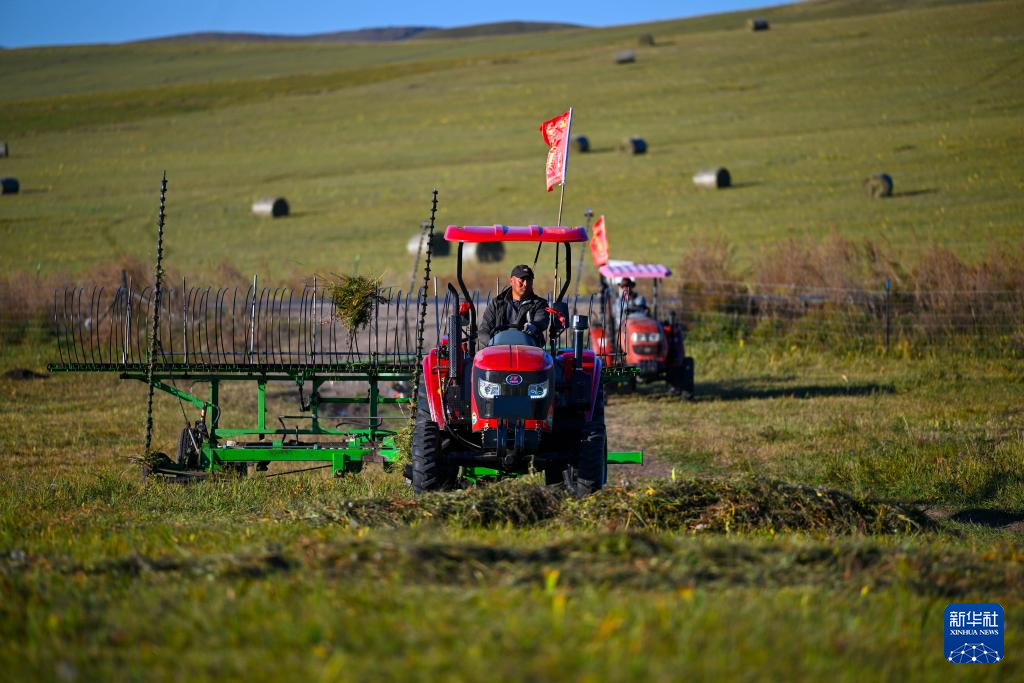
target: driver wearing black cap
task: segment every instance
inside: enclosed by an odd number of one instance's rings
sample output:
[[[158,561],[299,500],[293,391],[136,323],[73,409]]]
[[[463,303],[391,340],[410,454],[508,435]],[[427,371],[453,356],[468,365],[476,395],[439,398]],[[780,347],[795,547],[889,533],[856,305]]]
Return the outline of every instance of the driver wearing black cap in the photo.
[[[522,264],[513,267],[509,280],[509,285],[489,303],[478,330],[489,339],[499,332],[508,329],[519,329],[531,336],[540,346],[544,344],[544,331],[548,329],[549,319],[547,311],[548,301],[535,293],[533,289],[534,273],[528,265]]]

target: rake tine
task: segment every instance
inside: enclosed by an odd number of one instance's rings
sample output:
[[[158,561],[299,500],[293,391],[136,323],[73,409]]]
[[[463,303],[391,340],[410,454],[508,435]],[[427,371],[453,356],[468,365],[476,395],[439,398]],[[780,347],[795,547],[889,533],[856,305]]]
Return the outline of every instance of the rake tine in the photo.
[[[226,363],[225,343],[224,342],[225,332],[224,317],[226,302],[227,288],[221,288],[218,293],[218,299],[216,311],[217,346],[217,353],[218,363],[222,364]]]
[[[248,357],[248,350],[251,346],[249,337],[251,328],[250,324],[246,324],[243,330],[243,357]],[[243,304],[244,304],[246,313],[248,313],[250,309],[250,304],[249,300],[250,294],[255,292],[251,287],[246,290],[245,298]],[[249,358],[249,362],[251,363],[251,358]]]
[[[76,295],[73,299],[73,303],[75,307],[75,313],[78,323],[75,327],[77,331],[77,343],[82,353],[82,363],[88,362],[88,355],[84,343],[82,329],[84,325],[84,321],[81,308],[81,301],[84,291],[83,289],[79,288],[76,291]]]
[[[112,363],[114,355],[113,352],[113,332],[116,326],[116,305],[118,301],[119,290],[115,290],[109,306],[103,306],[104,315],[103,316],[107,342],[105,350],[102,354],[104,359],[104,363]],[[102,333],[100,341],[102,347],[103,338]],[[101,306],[105,302],[101,302]]]
[[[294,296],[294,288],[290,287],[282,292],[280,331],[279,345],[285,358],[290,362],[294,357],[292,338],[292,334],[291,311],[293,306]]]
[[[372,350],[370,361],[372,362],[374,357],[379,353],[379,318],[381,291],[380,289],[375,289],[375,297],[373,301],[374,311],[373,323],[374,323],[372,336],[373,338]]]
[[[290,288],[288,294],[287,317],[286,342],[288,357],[293,359],[295,351],[293,347],[293,332],[292,311],[294,307],[294,288]]]
[[[63,353],[61,341],[61,329],[58,318],[57,291],[58,291],[55,287],[53,295],[53,305],[51,311],[53,328],[56,334],[56,340],[60,362],[61,366],[66,364]]]
[[[91,287],[89,305],[89,318],[91,322],[88,331],[88,337],[89,351],[94,363],[101,363],[105,361],[102,354],[102,344],[101,323],[100,314],[102,310],[101,301],[104,292],[104,288],[99,288],[95,287]]]
[[[272,288],[267,291],[267,315],[264,320],[261,315],[261,325],[263,330],[263,334],[266,340],[265,351],[268,363],[275,363],[275,357],[277,354],[274,335],[276,307],[276,303],[280,288]]]
[[[138,330],[135,339],[137,347],[137,353],[140,364],[145,362],[147,353],[144,352],[145,344],[145,336],[151,328],[149,323],[150,319],[150,306],[151,304],[148,293],[150,288],[146,287],[141,294],[143,298],[139,300],[140,317],[143,324],[142,329]]]
[[[70,329],[70,325],[68,322],[68,288],[66,285],[63,290],[62,303],[60,308],[61,322],[59,329],[59,336],[64,339],[64,348],[68,355],[68,363],[75,362],[69,342],[68,333]]]
[[[186,366],[189,364],[190,353],[191,349],[189,338],[190,337],[188,328],[189,320],[189,307],[192,296],[192,290],[187,287],[186,279],[183,275],[182,282],[182,298],[180,304],[181,307],[182,321],[181,325],[182,333],[183,360]],[[166,317],[169,324],[171,320],[170,309]]]
[[[279,297],[275,304],[275,324],[277,335],[275,349],[280,363],[288,363],[290,357],[284,347],[282,336],[288,332],[283,323],[283,313],[284,311],[286,298],[290,300],[289,288],[282,287],[279,293]]]
[[[195,329],[194,334],[194,347],[195,355],[199,364],[201,365],[206,363],[206,355],[205,348],[209,341],[204,336],[205,309],[204,304],[205,302],[206,290],[201,288],[197,288],[192,309],[192,321]]]
[[[308,285],[304,284],[300,295],[299,308],[299,319],[298,330],[299,336],[297,340],[298,344],[297,351],[300,359],[304,359],[309,353],[308,324],[309,311],[308,310]]]
[[[140,324],[144,326],[145,322],[142,306],[142,298],[144,295],[145,286],[138,292],[136,297],[131,300],[129,306],[129,314],[132,319],[133,324],[129,325],[128,343],[130,360],[133,364],[141,362],[138,352],[138,333]]]
[[[206,364],[211,366],[216,356],[217,345],[216,332],[216,320],[214,319],[212,324],[213,328],[213,333],[211,336],[211,315],[215,310],[217,293],[212,287],[208,286],[204,293],[202,305],[204,337],[203,352]],[[214,304],[211,310],[211,293],[213,296]]]

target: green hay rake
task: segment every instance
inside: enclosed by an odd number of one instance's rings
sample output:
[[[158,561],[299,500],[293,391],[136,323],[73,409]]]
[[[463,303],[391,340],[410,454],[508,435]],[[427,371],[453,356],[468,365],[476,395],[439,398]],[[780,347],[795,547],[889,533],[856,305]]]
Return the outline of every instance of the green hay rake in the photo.
[[[316,283],[299,289],[260,287],[256,277],[248,290],[183,287],[162,291],[155,357],[151,366],[146,340],[157,309],[153,288],[73,288],[56,293],[54,315],[60,361],[49,366],[51,372],[115,373],[121,378],[144,382],[200,410],[200,420],[181,431],[176,460],[155,469],[158,473],[200,470],[209,472],[277,461],[327,463],[334,474],[359,471],[365,462],[392,463],[400,458],[394,440],[399,424],[386,425],[409,418],[381,414],[383,406],[410,403],[410,395],[382,396],[382,384],[413,382],[417,370],[415,309],[418,297],[386,289],[379,290],[371,325],[352,334],[340,321],[329,288]],[[221,389],[225,382],[252,382],[256,390],[256,414],[249,427],[222,426]],[[301,414],[279,416],[277,425],[267,423],[267,387],[274,382],[289,383],[298,390]],[[324,407],[362,405],[366,415],[344,418],[364,423],[356,429],[333,424]],[[366,388],[361,395],[338,396],[324,390],[334,382],[359,383]],[[178,385],[208,384],[209,392],[203,397]]]

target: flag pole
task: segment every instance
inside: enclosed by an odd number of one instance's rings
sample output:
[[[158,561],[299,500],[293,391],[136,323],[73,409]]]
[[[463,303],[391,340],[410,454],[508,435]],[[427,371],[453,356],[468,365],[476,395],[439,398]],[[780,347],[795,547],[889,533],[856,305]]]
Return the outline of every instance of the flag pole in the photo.
[[[567,178],[567,170],[569,153],[571,146],[571,129],[573,113],[573,108],[570,106],[568,111],[569,115],[566,131],[566,137],[565,154],[563,159],[562,180],[560,194],[560,200],[556,225],[561,227],[562,214],[564,198],[564,191]]]
[[[564,193],[567,176],[567,168],[570,146],[571,148],[571,127],[572,121],[573,109],[570,105],[568,112],[569,116],[566,129],[566,137],[565,154],[563,159],[562,178],[560,185],[560,198],[556,226],[561,226],[564,198]],[[534,267],[537,264],[543,242],[538,242],[538,246],[535,254]],[[556,279],[557,277],[557,247],[556,249]]]
[[[576,280],[574,294],[574,306],[573,311],[575,315],[578,300],[580,285],[582,278],[582,274],[584,259],[583,259],[586,244],[581,243],[580,253],[578,256],[578,262],[576,272]],[[591,222],[593,216],[593,212],[590,208],[586,208],[584,213],[586,220],[586,225],[589,237]]]

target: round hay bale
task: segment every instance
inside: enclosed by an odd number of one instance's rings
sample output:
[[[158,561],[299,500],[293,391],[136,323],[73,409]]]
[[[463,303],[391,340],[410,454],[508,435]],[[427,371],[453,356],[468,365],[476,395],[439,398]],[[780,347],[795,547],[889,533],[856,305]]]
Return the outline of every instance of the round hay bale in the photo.
[[[9,150],[8,146],[6,142],[0,141],[0,157],[9,157]]]
[[[635,136],[624,139],[620,146],[620,150],[630,154],[636,155],[645,154],[647,150],[647,144],[644,139]]]
[[[17,194],[19,191],[20,185],[17,179],[12,177],[4,177],[0,179],[0,194]]]
[[[572,141],[574,150],[581,153],[589,152],[590,148],[589,139],[585,136],[579,135],[573,137]]]
[[[267,197],[258,200],[252,204],[252,211],[254,215],[262,216],[279,217],[287,216],[289,213],[289,204],[284,198],[278,197]]]
[[[504,244],[500,242],[484,242],[476,243],[468,242],[464,244],[463,253],[464,259],[476,261],[482,263],[502,261],[505,255],[505,251]]]
[[[435,232],[431,241],[431,249],[432,257],[442,257],[450,255],[451,251],[451,243],[444,239],[443,233]],[[419,249],[421,236],[420,232],[411,236],[407,244],[407,252],[411,255],[415,255]]]
[[[655,46],[655,37],[650,33],[644,33],[639,36],[638,41],[639,46],[648,46],[652,47]]]
[[[748,27],[751,31],[765,31],[769,30],[770,26],[769,22],[762,18],[752,18],[747,21]]]
[[[893,180],[889,174],[883,172],[873,174],[864,181],[864,188],[869,197],[874,198],[878,198],[891,197],[893,190]]]
[[[624,64],[633,63],[636,61],[635,54],[634,50],[625,50],[617,53],[615,58],[616,64]]]
[[[693,182],[696,186],[705,188],[716,189],[731,187],[731,176],[728,170],[722,166],[716,168],[702,169],[693,176]]]

